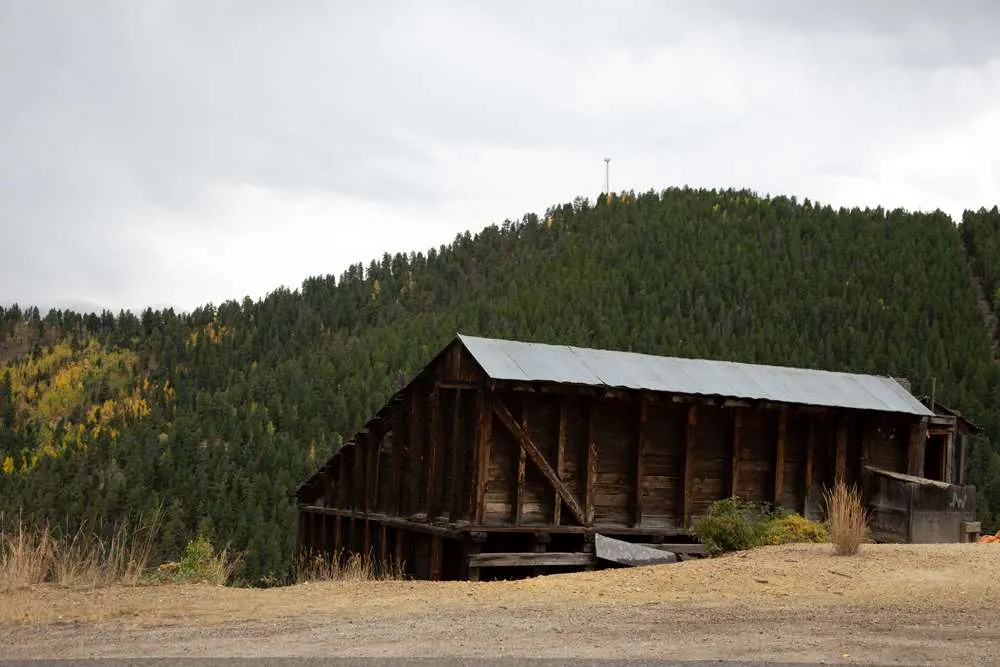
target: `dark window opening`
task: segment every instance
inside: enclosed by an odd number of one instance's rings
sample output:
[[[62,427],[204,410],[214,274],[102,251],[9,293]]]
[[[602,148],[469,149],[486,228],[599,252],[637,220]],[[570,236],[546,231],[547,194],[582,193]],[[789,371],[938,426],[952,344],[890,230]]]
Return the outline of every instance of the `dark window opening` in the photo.
[[[947,447],[947,434],[932,434],[926,439],[924,458],[924,477],[931,480],[946,481],[944,478],[945,472],[945,466]]]

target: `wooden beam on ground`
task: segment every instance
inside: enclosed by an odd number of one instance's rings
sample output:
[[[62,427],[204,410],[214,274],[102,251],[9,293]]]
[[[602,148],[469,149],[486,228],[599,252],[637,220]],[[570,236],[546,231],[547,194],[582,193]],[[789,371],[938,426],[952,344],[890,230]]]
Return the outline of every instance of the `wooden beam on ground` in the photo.
[[[451,487],[449,491],[450,504],[449,515],[452,520],[460,518],[462,512],[463,492],[462,475],[463,469],[462,465],[463,461],[462,455],[463,451],[461,440],[461,424],[462,388],[457,388],[454,392],[454,405],[451,435],[452,456],[451,463]]]
[[[643,511],[643,467],[645,455],[648,412],[648,399],[644,392],[639,398],[639,409],[636,442],[635,447],[636,454],[633,464],[632,526],[641,526]]]
[[[582,525],[593,525],[595,515],[594,508],[597,473],[597,409],[598,403],[596,398],[592,398],[588,401],[587,428],[585,483],[585,506],[583,520],[578,519]]]
[[[681,502],[681,507],[678,516],[682,528],[690,525],[694,498],[694,488],[698,416],[698,403],[693,403],[688,406],[685,434],[685,439]]]
[[[924,460],[928,428],[926,418],[921,420],[910,425],[909,440],[907,454],[907,474],[922,477],[924,476],[925,468],[925,464]]]
[[[565,396],[559,396],[559,408],[557,432],[556,473],[561,481],[563,478],[563,472],[565,452],[566,434],[566,424],[567,408]],[[559,525],[561,521],[561,513],[562,503],[557,491],[554,491],[553,502],[553,525]]]
[[[532,552],[523,553],[517,552],[505,552],[501,553],[484,553],[469,555],[469,568],[495,567],[542,566],[579,566],[594,565],[597,557],[591,553],[553,552],[538,553]]]
[[[779,506],[783,491],[784,469],[788,413],[788,409],[782,409],[778,414],[778,429],[777,436],[773,490],[773,504]]]
[[[732,448],[731,469],[729,494],[732,498],[737,495],[739,480],[740,461],[741,459],[741,435],[744,407],[735,408],[733,425],[732,440]]]
[[[835,484],[842,481],[846,482],[847,460],[848,420],[847,415],[841,415],[837,424],[835,460]]]
[[[472,508],[471,514],[478,523],[484,523],[485,517],[485,499],[489,476],[491,453],[493,411],[492,406],[493,396],[492,392],[481,388],[478,393],[478,412],[476,434],[475,456],[476,470]]]
[[[816,423],[814,419],[810,419],[809,423],[805,456],[806,454],[803,478],[802,497],[802,515],[806,516],[809,496],[812,488],[813,473],[813,469],[816,445]]]
[[[523,510],[526,464],[526,451],[523,443],[519,443],[518,454],[518,462],[516,482],[514,490],[514,503],[515,524],[520,526],[523,522]],[[525,433],[528,434],[528,422],[525,401],[522,401],[522,411],[521,426]]]
[[[586,523],[584,512],[566,486],[557,476],[533,440],[513,417],[507,408],[501,401],[494,399],[493,408],[494,412],[519,443],[531,460],[560,496],[577,521],[582,524]]]
[[[431,414],[427,463],[427,496],[425,509],[428,520],[437,515],[438,509],[440,505],[438,495],[441,491],[438,487],[438,469],[441,446],[440,436],[441,408],[440,391],[435,385],[431,395]]]

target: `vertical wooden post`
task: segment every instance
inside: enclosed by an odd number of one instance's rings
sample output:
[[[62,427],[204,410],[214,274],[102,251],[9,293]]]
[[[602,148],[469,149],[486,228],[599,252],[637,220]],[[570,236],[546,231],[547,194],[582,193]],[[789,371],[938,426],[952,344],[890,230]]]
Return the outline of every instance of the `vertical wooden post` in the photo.
[[[474,555],[481,553],[483,544],[486,539],[486,532],[473,532],[468,535],[469,540],[466,544],[466,553],[467,559]],[[469,581],[479,581],[480,577],[480,568],[469,565],[467,560],[467,576]]]
[[[338,467],[339,465],[337,490],[335,504],[339,507],[345,507],[349,506],[349,501],[348,494],[350,489],[349,478],[349,474],[347,466],[346,458],[342,450],[338,455]]]
[[[403,432],[403,411],[401,402],[397,402],[393,409],[392,444],[390,464],[389,496],[386,506],[387,513],[398,516],[400,512],[400,483],[402,459]]]
[[[593,525],[595,514],[594,510],[597,473],[597,418],[598,404],[597,399],[591,398],[588,405],[588,417],[586,463],[585,501],[584,512],[587,525]]]
[[[381,523],[379,524],[378,551],[379,560],[376,566],[379,568],[379,572],[382,572],[388,563],[388,528],[385,524]]]
[[[440,432],[441,411],[440,406],[440,391],[435,384],[431,396],[431,416],[428,449],[427,472],[427,491],[426,514],[429,521],[436,516],[440,506],[439,499],[440,489],[438,483],[438,467],[441,447]]]
[[[680,512],[678,512],[678,522],[682,528],[686,528],[690,525],[691,519],[694,495],[694,488],[698,416],[698,408],[697,403],[693,403],[688,406],[683,455],[684,466],[683,471],[681,502]]]
[[[632,502],[633,508],[632,525],[636,527],[641,525],[643,510],[643,466],[646,443],[646,430],[648,415],[648,398],[646,393],[642,393],[639,398],[639,403],[637,433],[635,448],[636,453],[633,463],[633,493]]]
[[[566,418],[567,408],[565,395],[560,395],[559,400],[559,409],[557,439],[556,464],[556,475],[562,482],[565,452],[566,432]],[[562,502],[558,492],[553,491],[553,525],[560,525]]]
[[[518,450],[519,452],[516,485],[514,491],[515,496],[514,501],[515,518],[514,523],[518,525],[522,524],[523,518],[523,511],[524,491],[526,467],[526,452],[523,445],[519,445]],[[521,427],[528,433],[527,401],[522,398],[521,405]]]
[[[451,465],[451,487],[449,491],[450,506],[449,515],[452,521],[461,518],[463,494],[463,456],[465,443],[461,442],[462,390],[457,388],[454,393],[454,404],[451,437],[451,452],[452,456]]]
[[[363,520],[363,559],[371,559],[372,555],[372,544],[371,525],[371,521],[367,518]]]
[[[443,551],[443,538],[439,535],[434,535],[430,537],[430,579],[433,581],[440,581],[442,577]]]
[[[406,537],[406,531],[396,527],[395,532],[394,557],[395,567],[398,575],[404,574],[405,568],[404,553],[405,555],[404,544]]]
[[[927,420],[922,418],[919,422],[911,423],[908,447],[907,458],[907,474],[922,477],[924,476],[924,458],[927,436]]]
[[[741,435],[743,416],[743,408],[736,406],[734,414],[732,441],[733,446],[731,464],[730,491],[730,496],[733,497],[737,495],[739,481],[741,442]]]
[[[787,407],[780,410],[778,417],[778,428],[775,459],[773,504],[777,506],[781,504],[781,499],[783,491],[784,469],[788,412]]]
[[[334,529],[333,542],[334,540],[333,551],[331,557],[335,559],[339,559],[342,551],[342,516],[334,516]]]
[[[356,437],[353,449],[354,456],[353,461],[353,479],[351,499],[351,508],[355,511],[359,511],[363,509],[364,499],[364,453],[362,447],[364,437],[363,433],[359,433]]]
[[[813,473],[814,454],[816,446],[816,427],[815,418],[810,418],[808,429],[808,433],[806,447],[806,454],[802,490],[802,515],[807,517],[807,509],[812,487]]]
[[[482,524],[485,520],[485,497],[488,484],[490,467],[493,413],[492,402],[492,392],[485,389],[479,389],[477,428],[475,454],[476,474],[472,507],[472,513],[477,523]]]
[[[411,403],[408,439],[409,463],[408,468],[410,489],[408,494],[409,498],[408,509],[411,515],[420,512],[420,489],[423,465],[422,460],[422,446],[420,434],[420,384],[414,384],[411,388]]]
[[[848,418],[846,414],[842,414],[838,420],[836,439],[835,468],[835,483],[846,482],[847,458],[848,422]]]

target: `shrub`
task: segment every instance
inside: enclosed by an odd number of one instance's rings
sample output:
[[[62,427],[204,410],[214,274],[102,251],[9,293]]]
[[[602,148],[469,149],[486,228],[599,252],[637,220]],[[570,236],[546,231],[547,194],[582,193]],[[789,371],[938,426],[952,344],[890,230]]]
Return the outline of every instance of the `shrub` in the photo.
[[[783,516],[774,517],[766,523],[763,538],[765,544],[773,545],[789,543],[817,543],[826,542],[829,538],[828,531],[822,523],[813,521],[794,513],[790,513]]]
[[[202,536],[188,542],[180,562],[176,564],[166,564],[160,567],[160,574],[169,578],[182,581],[202,581],[219,585],[223,585],[228,582],[237,566],[237,559],[225,548],[217,553],[209,538]]]
[[[838,481],[834,488],[824,492],[827,509],[830,537],[834,545],[835,550],[838,555],[856,555],[866,534],[869,517],[864,507],[861,495],[855,486],[847,487],[843,481]]]
[[[711,554],[749,549],[765,545],[772,545],[796,542],[821,542],[827,539],[826,528],[821,524],[807,519],[793,512],[766,504],[742,501],[734,497],[713,502],[706,515],[695,521],[693,529],[696,536]]]

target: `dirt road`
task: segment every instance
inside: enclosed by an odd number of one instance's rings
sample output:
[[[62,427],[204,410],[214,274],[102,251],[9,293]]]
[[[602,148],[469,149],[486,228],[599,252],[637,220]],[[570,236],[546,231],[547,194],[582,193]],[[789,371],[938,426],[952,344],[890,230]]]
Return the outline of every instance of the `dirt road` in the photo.
[[[982,664],[1000,653],[1000,624],[995,622],[1000,595],[1000,547],[989,545],[871,545],[857,558],[836,558],[825,545],[774,547],[717,559],[660,566],[489,583],[371,582],[331,582],[265,590],[231,589],[199,585],[69,590],[44,587],[0,594],[0,658],[42,658],[330,656],[604,658],[906,664]]]

